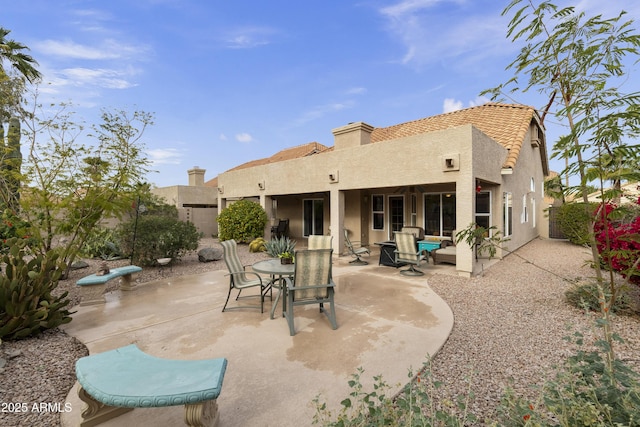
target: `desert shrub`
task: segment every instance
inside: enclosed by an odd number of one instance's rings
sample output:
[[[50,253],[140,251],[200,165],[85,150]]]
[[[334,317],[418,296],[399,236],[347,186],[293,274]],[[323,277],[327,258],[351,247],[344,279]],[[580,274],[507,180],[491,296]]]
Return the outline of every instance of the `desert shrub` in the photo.
[[[561,230],[571,243],[579,245],[589,245],[589,225],[593,218],[592,213],[596,210],[597,204],[592,202],[586,210],[584,203],[572,203],[562,205],[558,212],[558,220]]]
[[[253,253],[260,252],[265,252],[266,250],[265,244],[266,242],[264,238],[260,237],[252,241],[249,245],[249,251]]]
[[[189,222],[184,222],[170,216],[140,215],[137,220],[137,227],[135,218],[128,222],[121,224],[117,229],[118,242],[122,252],[128,256],[133,255],[133,263],[145,266],[154,264],[156,259],[168,257],[178,260],[186,253],[197,249],[199,240],[199,234],[195,226]],[[134,231],[135,233],[135,249],[134,246]]]
[[[121,253],[116,243],[117,237],[114,229],[96,227],[90,232],[81,249],[80,254],[85,257],[94,258],[98,257],[104,259],[114,259],[121,255]]]
[[[566,301],[577,308],[599,312],[601,308],[600,306],[598,286],[595,282],[575,284],[566,291],[565,294]],[[630,299],[627,293],[620,292],[617,296],[611,308],[611,312],[625,311],[630,309]],[[608,300],[611,296],[609,295],[605,295]]]
[[[268,220],[267,215],[263,208],[257,203],[247,200],[240,200],[228,206],[220,212],[217,219],[219,226],[219,239],[222,241],[233,239],[237,242],[249,243],[256,238],[264,235],[264,229]]]
[[[507,391],[499,408],[500,418],[498,425],[510,426],[640,426],[640,375],[619,359],[614,359],[610,367],[603,355],[608,352],[608,342],[596,341],[597,348],[592,351],[583,350],[583,335],[576,331],[573,337],[566,337],[578,346],[577,352],[556,369],[554,376],[546,382],[540,391],[542,395],[535,403],[516,395],[511,389]]]
[[[411,380],[396,397],[391,394],[389,384],[385,382],[381,375],[374,376],[373,390],[366,391],[361,382],[361,376],[364,371],[361,367],[348,383],[351,388],[349,396],[341,401],[342,409],[336,414],[331,413],[318,395],[313,402],[316,412],[313,418],[313,424],[330,427],[365,426],[401,426],[405,427],[450,426],[456,426],[475,425],[479,419],[469,411],[470,404],[475,398],[474,394],[470,389],[466,395],[460,395],[452,405],[436,405],[432,397],[436,389],[441,387],[442,383],[433,377],[427,361],[424,369],[416,374],[409,369],[408,376]]]
[[[6,208],[2,213],[0,221],[0,252],[7,252],[10,247],[7,243],[10,239],[17,237],[26,241],[27,247],[34,244],[34,239],[29,235],[29,231],[30,224],[18,216],[12,211]]]
[[[66,266],[60,262],[59,254],[53,250],[44,254],[30,255],[26,249],[26,239],[13,238],[7,241],[8,252],[2,255],[1,261],[4,266],[0,279],[0,338],[11,340],[37,335],[44,330],[56,327],[71,321],[71,313],[66,308],[69,304],[66,291],[57,297],[53,293]]]

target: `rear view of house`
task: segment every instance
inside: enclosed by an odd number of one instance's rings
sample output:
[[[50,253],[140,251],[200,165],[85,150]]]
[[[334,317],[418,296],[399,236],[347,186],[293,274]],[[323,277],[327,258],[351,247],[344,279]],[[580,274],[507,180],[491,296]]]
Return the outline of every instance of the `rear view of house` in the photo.
[[[359,122],[333,129],[334,147],[311,143],[284,150],[269,158],[256,160],[226,171],[218,176],[218,207],[222,210],[231,201],[243,198],[257,198],[272,221],[264,232],[268,237],[270,226],[280,218],[288,218],[291,238],[302,238],[311,235],[332,235],[335,253],[344,252],[344,228],[365,245],[392,239],[404,226],[422,227],[426,235],[450,238],[455,230],[461,230],[474,223],[487,227],[494,226],[510,239],[506,246],[512,251],[542,234],[546,236],[548,228],[543,209],[543,182],[549,171],[544,133],[537,114],[531,106],[490,103],[484,105],[382,128]],[[476,262],[473,250],[462,241],[457,249],[456,268],[461,276],[473,275]]]

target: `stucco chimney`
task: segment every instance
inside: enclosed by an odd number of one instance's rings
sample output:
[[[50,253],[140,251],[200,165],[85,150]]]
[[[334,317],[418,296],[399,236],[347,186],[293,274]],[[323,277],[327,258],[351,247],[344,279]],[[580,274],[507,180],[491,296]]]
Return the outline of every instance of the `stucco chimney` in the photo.
[[[188,170],[189,180],[189,186],[203,186],[204,184],[204,177],[206,170],[204,169],[199,168],[199,166],[194,166],[192,169]]]
[[[371,140],[371,132],[373,131],[374,127],[363,122],[355,122],[339,128],[333,129],[332,132],[334,135],[334,149],[337,150],[344,148],[354,147],[362,145],[369,144]]]

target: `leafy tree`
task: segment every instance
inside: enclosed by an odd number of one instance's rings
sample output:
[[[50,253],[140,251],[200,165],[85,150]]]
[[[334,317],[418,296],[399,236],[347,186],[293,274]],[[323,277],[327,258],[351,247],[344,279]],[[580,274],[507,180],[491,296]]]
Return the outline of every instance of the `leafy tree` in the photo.
[[[264,234],[264,229],[268,220],[267,215],[263,208],[257,203],[247,200],[240,200],[228,206],[220,212],[217,219],[219,226],[219,239],[222,241],[233,239],[239,242],[243,242],[248,243],[257,237],[262,237]]]
[[[139,189],[139,184],[148,170],[149,160],[144,157],[141,138],[147,126],[152,125],[152,114],[140,111],[130,113],[122,110],[102,112],[102,123],[92,126],[93,132],[87,136],[93,139],[93,144],[80,142],[83,126],[74,122],[67,106],[63,105],[53,116],[47,116],[41,106],[34,104],[34,112],[28,117],[25,134],[29,144],[22,177],[29,189],[21,198],[22,214],[31,225],[31,234],[40,243],[32,249],[37,253],[45,253],[56,247],[61,251],[61,261],[69,267],[94,227],[104,218],[113,217],[118,218],[129,211]]]
[[[600,188],[604,188],[604,180],[633,178],[626,169],[610,159],[626,158],[637,164],[640,147],[627,143],[640,134],[640,93],[626,93],[622,90],[625,80],[629,78],[624,59],[636,60],[640,52],[640,36],[634,32],[633,21],[625,20],[625,11],[612,18],[604,18],[600,15],[588,18],[584,12],[578,12],[572,7],[561,8],[550,2],[544,1],[536,4],[531,0],[513,0],[505,9],[503,14],[514,13],[508,28],[508,36],[514,42],[525,42],[519,54],[507,68],[515,73],[507,82],[485,92],[496,98],[505,92],[525,92],[534,89],[548,98],[541,117],[551,112],[560,123],[566,124],[568,132],[554,144],[553,157],[565,159],[567,166],[563,174],[578,177],[578,187],[586,210],[589,205],[587,197],[589,183],[597,182]],[[599,293],[604,338],[607,344],[607,367],[614,369],[613,335],[610,329],[609,314],[618,290],[612,274],[605,283],[593,227],[595,222],[590,221],[588,234]],[[603,229],[608,229],[605,216]]]

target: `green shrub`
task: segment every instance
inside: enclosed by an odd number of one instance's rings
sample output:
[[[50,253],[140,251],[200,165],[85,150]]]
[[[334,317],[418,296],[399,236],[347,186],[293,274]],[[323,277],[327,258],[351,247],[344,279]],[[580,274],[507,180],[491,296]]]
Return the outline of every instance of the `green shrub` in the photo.
[[[249,245],[249,251],[253,253],[259,252],[263,252],[267,251],[265,246],[266,242],[264,238],[260,237],[252,241]]]
[[[121,254],[120,250],[115,242],[117,239],[115,231],[113,229],[101,228],[98,227],[93,229],[85,241],[81,249],[80,254],[85,257],[92,258],[113,259],[118,258]]]
[[[186,253],[198,249],[199,234],[193,223],[180,221],[172,217],[148,215],[140,215],[137,220],[137,228],[135,218],[129,222],[121,224],[117,231],[119,245],[123,253],[130,257],[133,252],[133,263],[144,266],[153,265],[157,259],[168,257],[178,260]],[[134,232],[135,234],[135,251],[134,248]]]
[[[233,239],[237,242],[249,243],[256,238],[264,235],[264,229],[268,220],[267,215],[263,208],[257,203],[247,200],[240,200],[228,206],[220,212],[217,219],[219,226],[219,239],[222,241]]]
[[[470,404],[475,398],[474,394],[469,389],[467,394],[459,396],[455,402],[447,402],[450,404],[437,405],[432,396],[437,388],[443,384],[432,377],[429,362],[425,362],[425,368],[415,375],[410,369],[408,375],[410,381],[397,396],[390,395],[390,387],[383,379],[381,375],[373,377],[375,382],[371,391],[365,391],[361,382],[362,368],[358,368],[358,373],[353,375],[349,383],[351,390],[348,397],[341,401],[342,408],[337,414],[333,414],[321,400],[319,396],[313,400],[316,410],[312,424],[330,427],[391,426],[414,427],[441,426],[457,426],[476,425],[478,418],[469,411]]]
[[[598,294],[597,284],[594,282],[585,283],[575,284],[565,292],[565,297],[568,303],[578,308],[599,312],[601,309]],[[618,294],[614,303],[611,308],[611,312],[626,311],[630,309],[630,300],[629,295],[621,290]],[[606,295],[607,301],[612,295]]]
[[[584,203],[563,204],[558,211],[558,222],[561,230],[571,243],[579,245],[589,245],[589,224],[594,220],[594,212],[597,207],[597,203],[591,203],[587,210]]]
[[[284,236],[273,239],[265,243],[265,249],[268,255],[272,257],[277,257],[282,254],[286,253],[293,254],[295,249],[296,241]]]
[[[0,338],[11,340],[29,337],[38,334],[44,330],[56,327],[71,321],[71,313],[66,308],[69,304],[67,291],[58,296],[52,295],[65,268],[59,260],[58,252],[51,251],[33,256],[27,253],[25,239],[14,238],[7,241],[7,246],[11,249],[0,258],[5,267],[0,277]]]

